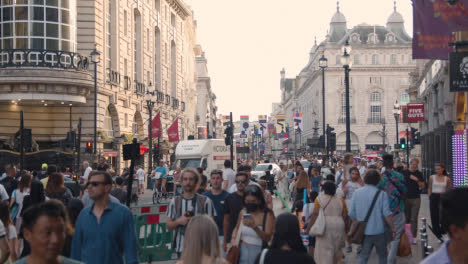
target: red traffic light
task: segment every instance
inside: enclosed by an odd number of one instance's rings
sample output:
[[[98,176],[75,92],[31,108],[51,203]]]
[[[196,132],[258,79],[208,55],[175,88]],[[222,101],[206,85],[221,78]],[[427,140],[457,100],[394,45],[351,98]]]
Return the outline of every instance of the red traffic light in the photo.
[[[92,148],[92,146],[93,146],[91,141],[88,141],[86,146],[88,147],[86,148]]]

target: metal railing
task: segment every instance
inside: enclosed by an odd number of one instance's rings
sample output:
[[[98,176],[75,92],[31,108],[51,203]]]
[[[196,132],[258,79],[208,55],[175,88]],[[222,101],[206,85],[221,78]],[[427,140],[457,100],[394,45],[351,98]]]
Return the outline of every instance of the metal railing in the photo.
[[[174,109],[178,109],[179,107],[179,100],[173,97],[172,100],[172,106]]]
[[[184,112],[186,110],[185,106],[186,108],[185,104],[186,103],[182,101],[181,104],[181,110]]]
[[[156,90],[157,102],[160,103],[164,103],[165,96],[163,92],[157,91]]]
[[[341,117],[338,119],[338,123],[341,124],[345,124],[346,122],[346,117]],[[352,118],[354,117],[350,118],[350,122],[351,124],[355,124],[356,122],[356,118]]]
[[[111,69],[107,68],[107,78],[106,82],[112,84],[116,85],[120,85],[121,81],[121,77],[120,73]]]
[[[135,81],[135,93],[138,95],[144,95],[145,93],[145,85],[142,83],[138,83],[140,82]]]
[[[166,105],[170,105],[171,100],[171,96],[166,94],[165,97],[165,103]]]
[[[29,67],[41,67],[48,68],[67,69],[79,71],[88,71],[89,65],[89,61],[88,57],[78,53],[63,51],[44,50],[32,49],[2,49],[0,52],[0,68],[6,68],[10,67],[14,68]]]
[[[368,118],[367,123],[374,124],[378,124],[385,123],[385,118],[377,117],[372,117],[374,118],[370,117],[372,118]]]
[[[126,90],[130,90],[132,87],[132,79],[128,76],[124,76],[124,89]]]

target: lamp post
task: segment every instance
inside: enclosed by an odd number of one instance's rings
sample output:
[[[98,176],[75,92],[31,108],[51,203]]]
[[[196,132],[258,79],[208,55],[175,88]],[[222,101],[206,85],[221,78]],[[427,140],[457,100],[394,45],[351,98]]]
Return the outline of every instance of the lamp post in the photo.
[[[210,117],[208,109],[206,115],[207,132],[207,139],[210,139],[211,138],[209,130],[211,129],[209,129]]]
[[[401,112],[400,106],[398,102],[398,100],[395,101],[393,112],[396,124],[396,144],[399,144],[399,134],[398,136],[399,131],[398,127],[399,119]]]
[[[156,100],[156,94],[154,90],[154,88],[151,82],[150,82],[147,90],[145,96],[145,98],[147,105],[149,117],[148,129],[149,149],[149,154],[148,171],[150,175],[152,171],[153,154],[152,151],[152,122],[152,113]]]
[[[93,154],[96,155],[97,151],[97,65],[100,61],[100,52],[96,49],[96,45],[94,49],[91,53],[91,60],[93,64],[94,62],[94,131],[93,150]]]
[[[322,123],[323,129],[324,145],[325,143],[324,148],[327,149],[326,133],[325,126],[325,68],[329,67],[328,66],[328,62],[327,58],[323,55],[322,56],[319,60],[319,66],[322,70],[322,117],[323,121]],[[328,150],[326,155],[328,156]]]
[[[345,73],[345,90],[346,112],[346,152],[351,152],[350,126],[350,117],[349,84],[349,73],[351,70],[351,58],[350,56],[351,48],[349,45],[348,39],[342,49],[343,53],[343,55],[341,58],[341,62],[343,66]]]

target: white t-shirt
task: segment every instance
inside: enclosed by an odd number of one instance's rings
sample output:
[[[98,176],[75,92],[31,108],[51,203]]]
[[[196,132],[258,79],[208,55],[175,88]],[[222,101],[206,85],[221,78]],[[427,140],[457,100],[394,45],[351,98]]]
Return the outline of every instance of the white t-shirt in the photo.
[[[8,227],[8,240],[10,240],[16,238],[17,238],[17,234],[15,226],[10,224]]]
[[[141,168],[139,168],[136,173],[138,177],[138,180],[143,181],[144,181],[145,173],[143,169]]]
[[[227,188],[228,189],[233,185],[235,184],[235,172],[231,168],[227,168],[223,173],[223,180],[226,181],[227,179],[228,183]]]
[[[86,180],[88,180],[89,175],[92,170],[90,167],[87,167],[85,171],[84,170],[83,178]]]
[[[9,196],[7,192],[6,191],[6,190],[2,184],[0,184],[0,197],[2,201],[9,200]]]
[[[2,221],[0,221],[0,238],[5,237],[6,235],[6,231]]]
[[[237,185],[235,184],[233,184],[228,190],[229,193],[233,193],[237,192]],[[255,185],[259,187],[262,187],[259,184],[253,181],[250,181],[248,185]]]

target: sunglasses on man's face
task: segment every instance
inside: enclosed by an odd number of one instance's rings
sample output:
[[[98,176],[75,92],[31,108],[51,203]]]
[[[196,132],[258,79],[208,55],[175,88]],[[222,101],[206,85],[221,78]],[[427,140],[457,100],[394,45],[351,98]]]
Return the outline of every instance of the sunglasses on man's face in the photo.
[[[94,187],[96,187],[101,184],[103,185],[107,184],[104,182],[92,181],[94,182],[89,182],[87,183],[88,187],[90,185]]]
[[[246,180],[238,180],[234,181],[238,184],[240,183],[245,184],[249,181]]]

